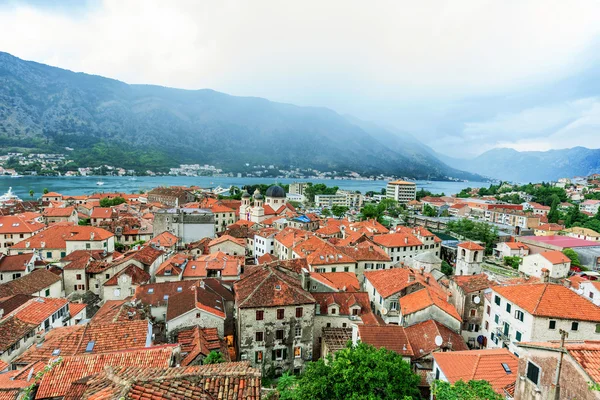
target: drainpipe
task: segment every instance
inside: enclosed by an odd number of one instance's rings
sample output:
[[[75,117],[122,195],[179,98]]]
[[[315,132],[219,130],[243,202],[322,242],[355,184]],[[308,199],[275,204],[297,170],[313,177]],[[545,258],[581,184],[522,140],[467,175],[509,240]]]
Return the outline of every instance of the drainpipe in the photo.
[[[562,365],[563,357],[566,350],[564,346],[565,338],[568,337],[568,332],[561,329],[559,332],[561,336],[560,352],[559,361],[558,361],[556,373],[554,381],[555,390],[554,395],[554,400],[560,400],[560,377]]]

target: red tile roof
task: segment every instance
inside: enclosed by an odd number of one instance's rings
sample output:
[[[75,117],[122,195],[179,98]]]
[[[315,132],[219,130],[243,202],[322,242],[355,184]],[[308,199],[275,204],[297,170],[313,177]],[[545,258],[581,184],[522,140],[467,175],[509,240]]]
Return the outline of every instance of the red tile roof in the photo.
[[[526,244],[519,242],[503,242],[512,250],[529,250],[529,248]]]
[[[483,274],[472,275],[468,275],[452,276],[450,279],[456,283],[465,293],[470,293],[483,290],[492,286],[493,282],[489,280],[488,275],[481,273]]]
[[[0,322],[0,352],[5,352],[10,346],[19,341],[27,334],[31,332],[34,332],[39,325],[37,324],[25,322],[13,316],[4,318]]]
[[[33,259],[34,255],[30,253],[27,254],[13,255],[8,256],[0,253],[0,272],[8,272],[19,271],[21,272],[26,270],[28,265]]]
[[[23,305],[33,298],[32,296],[23,294],[14,295],[4,298],[0,299],[0,307],[3,311],[3,316],[5,317],[15,310]]]
[[[129,265],[120,271],[105,282],[103,286],[117,286],[120,277],[126,275],[131,278],[131,285],[139,285],[150,282],[150,274],[133,264],[129,264]]]
[[[554,223],[549,223],[547,224],[541,224],[537,227],[534,229],[539,230],[557,232],[563,230],[565,227],[562,225]]]
[[[116,214],[114,210],[110,207],[94,207],[90,215],[90,218],[107,219],[111,219],[116,217]]]
[[[264,255],[260,256],[257,260],[258,264],[263,264],[272,262],[277,260],[277,258],[273,255],[269,253],[265,253]]]
[[[170,321],[182,315],[194,310],[198,310],[203,311],[224,319],[226,317],[224,299],[216,294],[212,291],[208,290],[204,287],[204,282],[201,281],[199,285],[195,285],[169,297],[167,305],[166,322]]]
[[[385,247],[401,247],[420,246],[424,244],[414,236],[410,234],[400,233],[391,233],[389,234],[381,235],[377,235],[373,237],[373,241],[379,245]]]
[[[47,319],[64,307],[67,306],[68,300],[64,298],[58,298],[38,297],[28,301],[25,305],[16,310],[13,314],[16,318],[28,323],[41,324]]]
[[[208,246],[211,247],[225,242],[230,241],[243,247],[245,247],[245,240],[243,239],[236,238],[226,234],[209,242]]]
[[[156,246],[165,247],[171,247],[176,245],[179,239],[178,237],[171,233],[167,231],[165,231],[156,236],[146,244],[151,244]]]
[[[187,366],[196,360],[199,355],[207,356],[212,351],[221,352],[227,362],[229,359],[229,354],[225,343],[219,337],[217,328],[202,328],[198,326],[193,326],[181,330],[177,332],[177,342],[181,347],[181,351],[182,359],[180,365]]]
[[[139,300],[146,305],[157,307],[167,305],[167,301],[168,297],[172,296],[176,294],[197,284],[197,281],[191,280],[184,281],[166,282],[142,285],[136,288],[134,299]]]
[[[221,277],[236,277],[240,275],[242,267],[244,264],[244,256],[238,256],[228,255],[223,251],[201,256],[196,260],[189,260],[183,272],[182,278],[203,278],[208,277],[208,271],[220,271]]]
[[[563,285],[544,283],[530,284],[506,286],[494,286],[492,291],[497,293],[534,316],[563,319],[600,322],[600,308],[577,294]]]
[[[44,209],[42,215],[45,217],[70,217],[76,209],[73,207],[58,207],[60,208],[53,207],[49,207]]]
[[[447,302],[440,291],[429,288],[425,288],[409,294],[400,298],[400,307],[403,315],[407,315],[426,309],[426,308],[435,306],[457,320],[462,322],[462,319],[454,306]]]
[[[507,350],[509,349],[495,349],[475,350],[451,352],[438,352],[433,354],[434,359],[450,383],[454,383],[460,380],[467,382],[471,380],[484,380],[488,381],[497,393],[504,394],[503,389],[508,385],[515,382],[517,378],[518,364],[518,358]],[[512,373],[507,373],[502,365],[504,363],[508,365]]]
[[[307,261],[311,267],[315,266],[337,264],[355,264],[357,260],[347,254],[351,252],[345,252],[333,245],[327,242],[323,242],[321,246],[306,256]]]
[[[470,250],[477,251],[481,251],[485,250],[485,248],[478,244],[470,241],[466,241],[468,242],[463,242],[458,244],[458,248],[459,247]]]
[[[0,285],[0,298],[4,298],[12,295],[23,294],[31,295],[49,287],[54,284],[61,281],[61,276],[45,269],[35,269],[34,271],[21,277],[6,283]]]
[[[311,294],[303,289],[300,280],[289,273],[282,270],[275,266],[265,265],[254,269],[252,273],[234,284],[236,304],[238,308],[266,307],[288,305],[315,304],[315,299]]]
[[[357,277],[354,273],[350,272],[340,272],[324,273],[310,272],[310,277],[315,280],[326,286],[337,291],[357,292],[360,291],[360,285]]]
[[[11,249],[38,249],[42,248],[51,249],[66,249],[66,241],[102,241],[114,236],[112,233],[100,228],[90,226],[62,225],[53,225],[29,238],[23,240],[15,244]]]
[[[554,251],[548,251],[540,253],[540,255],[546,259],[554,265],[558,264],[569,263],[572,261],[563,253],[560,251],[556,250]]]
[[[418,358],[423,357],[441,348],[446,349],[451,349],[454,351],[468,350],[469,349],[461,335],[448,328],[442,324],[434,320],[428,320],[405,328],[405,331],[414,353],[414,358]],[[441,346],[435,345],[435,339],[439,335],[443,341]]]
[[[41,230],[46,227],[44,224],[35,221],[18,215],[12,216],[0,216],[0,234],[28,233],[33,233]]]
[[[338,246],[337,248],[343,251],[343,252],[357,261],[378,261],[389,262],[392,260],[383,249],[375,244],[369,240],[365,240],[352,246]]]
[[[369,344],[377,348],[385,348],[406,357],[413,357],[414,352],[406,335],[404,327],[396,325],[362,325],[358,325],[358,334],[361,341]]]
[[[70,302],[69,305],[69,314],[71,318],[73,318],[83,310],[87,307],[87,304],[81,303],[76,303]]]
[[[170,366],[174,352],[177,347],[176,345],[164,345],[149,348],[92,355],[64,357],[61,363],[56,366],[43,376],[36,395],[36,399],[56,397],[62,397],[68,390],[72,383],[82,378],[102,372],[105,366],[121,367],[134,366],[144,368],[165,368]]]
[[[334,304],[338,306],[337,315],[352,315],[350,308],[354,306],[360,306],[360,315],[368,314],[372,313],[370,306],[369,298],[367,292],[321,292],[312,294],[320,308],[320,315],[329,315],[328,307]]]
[[[401,291],[407,287],[412,285],[419,284],[423,286],[431,286],[440,289],[439,285],[433,276],[428,273],[422,273],[411,268],[394,268],[386,270],[366,271],[365,270],[364,275],[382,297],[386,298]]]

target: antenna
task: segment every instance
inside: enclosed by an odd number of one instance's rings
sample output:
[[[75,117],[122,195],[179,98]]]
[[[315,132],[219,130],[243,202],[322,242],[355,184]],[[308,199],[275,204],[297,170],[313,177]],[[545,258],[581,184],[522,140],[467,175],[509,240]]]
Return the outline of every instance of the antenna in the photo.
[[[439,335],[436,336],[434,341],[435,341],[436,346],[441,346],[443,342],[443,338]]]

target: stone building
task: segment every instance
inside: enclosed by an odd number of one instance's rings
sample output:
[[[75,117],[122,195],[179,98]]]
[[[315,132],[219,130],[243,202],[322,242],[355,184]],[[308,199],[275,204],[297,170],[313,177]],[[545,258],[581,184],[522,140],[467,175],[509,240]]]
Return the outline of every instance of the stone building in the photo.
[[[235,303],[237,319],[237,349],[241,360],[248,360],[253,365],[265,371],[273,370],[277,376],[286,371],[300,372],[304,367],[305,362],[313,360],[313,324],[315,316],[315,298],[308,292],[302,288],[302,284],[297,274],[274,265],[267,265],[256,269],[247,276],[235,283]]]
[[[206,237],[215,237],[215,222],[213,213],[209,210],[194,208],[171,208],[173,209],[162,210],[155,213],[153,228],[154,233],[157,234],[167,231],[180,238],[182,244],[191,243]]]
[[[485,273],[477,275],[453,276],[449,282],[449,289],[450,293],[449,302],[454,305],[456,309],[462,318],[462,324],[461,331],[465,340],[472,348],[478,346],[477,337],[481,335],[484,309],[484,293],[492,284]]]
[[[481,264],[483,261],[483,257],[485,250],[485,248],[478,244],[473,242],[465,242],[458,244],[456,266],[455,271],[455,275],[473,275],[481,273]]]
[[[194,194],[186,190],[179,188],[158,187],[148,192],[148,202],[153,203],[151,202],[161,203],[173,207],[178,207],[181,205],[192,202],[195,200]]]

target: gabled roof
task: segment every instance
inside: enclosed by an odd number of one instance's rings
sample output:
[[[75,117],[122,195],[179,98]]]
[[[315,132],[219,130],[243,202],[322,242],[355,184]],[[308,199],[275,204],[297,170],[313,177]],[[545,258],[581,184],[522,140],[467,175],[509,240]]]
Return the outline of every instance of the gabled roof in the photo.
[[[428,320],[405,328],[405,332],[413,350],[415,358],[420,358],[440,349],[452,349],[453,351],[470,350],[461,335],[448,328],[444,325],[434,320]],[[434,342],[437,336],[441,337],[443,341],[440,347]]]
[[[155,273],[155,276],[176,276],[180,275],[183,269],[183,265],[188,259],[187,255],[179,253],[177,253],[172,256],[159,265]]]
[[[529,248],[526,244],[519,242],[504,242],[504,244],[510,248],[512,250],[529,250]]]
[[[91,213],[90,218],[109,219],[113,218],[116,216],[114,211],[113,208],[109,207],[94,207]]]
[[[241,273],[241,269],[244,264],[244,256],[233,256],[220,251],[218,252],[201,256],[194,260],[189,260],[183,272],[182,278],[203,278],[208,276],[208,271],[220,271],[222,277],[223,276],[232,277],[237,276]]]
[[[23,233],[31,233],[36,232],[44,228],[46,226],[44,224],[35,221],[18,215],[12,215],[10,216],[0,216],[0,234]]]
[[[392,260],[385,251],[380,247],[376,245],[369,240],[365,240],[352,246],[338,246],[337,248],[343,251],[347,255],[357,261],[378,261],[389,262]]]
[[[321,246],[306,256],[307,261],[309,265],[314,266],[336,264],[340,264],[355,263],[357,260],[347,254],[349,253],[343,251],[335,246],[330,244],[324,241]]]
[[[483,273],[482,274],[472,275],[462,275],[452,276],[450,279],[456,283],[465,293],[470,293],[483,290],[488,288],[492,286],[493,282],[489,280],[488,276]]]
[[[600,322],[600,308],[577,294],[571,290],[562,285],[546,283],[539,283],[537,284],[530,284],[506,286],[498,286],[492,287],[493,291],[497,293],[512,303],[535,316],[553,318],[585,321]]]
[[[0,321],[0,352],[5,352],[10,346],[19,341],[27,334],[36,330],[39,325],[34,323],[25,322],[13,316],[9,316]]]
[[[458,247],[463,248],[469,250],[477,251],[481,251],[485,250],[485,248],[478,244],[470,241],[466,241],[468,242],[463,242],[458,244]]]
[[[324,285],[336,291],[354,292],[358,292],[360,289],[360,284],[357,277],[354,273],[350,272],[338,272],[324,273],[310,272],[310,277],[315,280]]]
[[[170,321],[184,314],[194,310],[198,310],[207,312],[221,318],[225,319],[226,316],[225,311],[224,299],[213,292],[204,288],[204,283],[201,281],[200,283],[173,295],[168,300],[167,305],[166,322]]]
[[[179,238],[173,234],[167,231],[166,231],[157,235],[147,243],[150,244],[157,246],[167,247],[171,247],[177,244]]]
[[[454,383],[460,380],[467,382],[471,380],[484,380],[488,381],[497,393],[504,394],[503,389],[508,385],[515,382],[517,378],[518,364],[518,358],[503,347],[502,349],[495,349],[475,350],[451,352],[438,352],[433,354],[434,359],[450,383]],[[511,373],[507,373],[502,364],[506,364],[510,369]]]
[[[102,324],[116,322],[121,322],[137,320],[143,320],[147,318],[147,314],[144,309],[132,305],[130,297],[123,300],[106,300],[97,312],[93,316],[90,321],[91,324],[98,323]]]
[[[338,306],[339,308],[337,315],[344,315],[348,316],[351,315],[351,308],[356,306],[360,307],[360,315],[373,313],[371,312],[368,294],[365,292],[321,292],[312,294],[320,308],[320,314],[316,315],[329,315],[328,307],[334,304]]]
[[[234,243],[240,246],[245,247],[245,240],[243,239],[236,238],[226,234],[209,242],[208,246],[210,247],[229,241]]]
[[[129,264],[129,265],[116,274],[106,281],[103,286],[118,286],[118,281],[121,276],[128,275],[131,279],[131,285],[138,285],[146,283],[150,281],[150,275],[145,271],[137,266],[133,264]]]
[[[136,288],[134,299],[140,300],[143,304],[156,307],[167,305],[168,298],[176,294],[197,284],[197,281],[191,280],[187,280],[183,281],[166,282],[141,285]]]
[[[373,241],[379,245],[385,247],[405,247],[420,246],[424,244],[413,235],[404,233],[389,233],[391,234],[377,235],[373,236]]]
[[[177,342],[181,347],[182,359],[180,365],[187,366],[194,362],[199,355],[207,356],[212,351],[216,351],[221,353],[225,359],[225,361],[229,361],[229,353],[225,344],[219,337],[217,328],[202,328],[198,326],[193,326],[181,330],[177,332]]]
[[[29,295],[23,294],[18,294],[14,295],[4,298],[0,299],[0,307],[3,311],[3,317],[7,316],[15,310],[35,297]]]
[[[49,207],[44,209],[42,215],[45,217],[69,217],[74,213],[75,209],[74,207]]]
[[[0,272],[21,272],[26,270],[28,265],[32,260],[35,254],[27,253],[29,254],[12,255],[8,256],[6,255],[0,254]]]
[[[439,285],[431,274],[423,272],[423,274],[411,268],[394,268],[385,270],[365,271],[364,274],[365,278],[370,282],[379,294],[385,298],[397,293],[409,286],[417,284],[424,286],[431,286],[439,288]]]
[[[174,353],[178,346],[176,345],[164,345],[149,348],[91,355],[63,357],[62,362],[57,365],[44,375],[41,381],[36,395],[36,399],[50,398],[55,397],[61,397],[65,395],[72,383],[82,378],[97,374],[103,371],[105,366],[122,367],[134,366],[142,368],[150,368],[154,367],[163,368],[169,367]]]
[[[34,271],[21,277],[6,283],[0,285],[0,298],[3,298],[14,295],[21,294],[31,295],[36,293],[51,286],[51,285],[61,281],[61,276],[45,269],[35,269]]]
[[[36,324],[41,324],[59,310],[67,305],[68,300],[64,298],[58,298],[38,297],[28,301],[28,302],[13,313],[15,317],[25,322]]]
[[[266,265],[254,269],[252,273],[234,284],[236,304],[238,308],[266,307],[308,304],[315,304],[315,299],[311,294],[303,289],[299,278],[291,276],[294,273],[288,273],[284,272],[275,266]]]
[[[89,226],[81,226],[73,225],[58,224],[50,226],[46,229],[38,233],[15,244],[11,249],[38,249],[42,248],[53,249],[62,249],[66,248],[66,241],[102,241],[114,236],[114,234],[101,228]]]
[[[408,315],[425,309],[434,306],[445,312],[450,316],[461,322],[462,322],[462,319],[455,307],[443,298],[440,291],[434,290],[427,287],[414,292],[400,298],[400,308],[403,315]]]
[[[406,357],[413,357],[414,352],[406,335],[404,327],[396,325],[364,325],[360,324],[358,327],[358,334],[361,341],[377,348],[385,348]]]
[[[89,324],[55,328],[48,332],[40,345],[32,346],[13,362],[21,365],[39,361],[47,362],[54,357],[60,357],[97,354],[145,348],[150,344],[149,337],[148,321],[141,320],[127,321]],[[88,351],[90,342],[94,342],[93,347]]]
[[[554,265],[558,264],[569,263],[572,261],[563,253],[557,250],[553,251],[548,251],[540,253],[539,254],[544,258]]]

